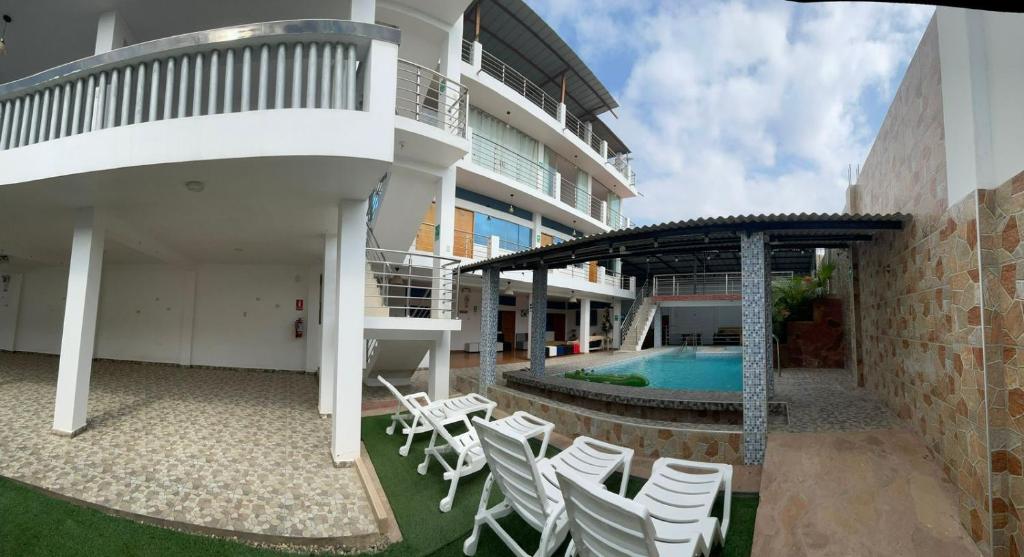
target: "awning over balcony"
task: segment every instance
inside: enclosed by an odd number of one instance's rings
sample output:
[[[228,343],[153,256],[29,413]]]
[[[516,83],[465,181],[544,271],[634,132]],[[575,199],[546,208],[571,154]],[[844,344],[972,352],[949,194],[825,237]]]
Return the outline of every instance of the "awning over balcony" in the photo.
[[[838,214],[790,214],[786,215],[757,215],[694,219],[620,230],[593,235],[554,245],[529,250],[481,261],[461,267],[463,273],[488,268],[501,271],[531,269],[543,265],[550,269],[594,260],[623,259],[623,273],[635,275],[695,272],[694,265],[702,265],[699,272],[731,272],[740,270],[740,239],[744,234],[765,231],[772,254],[772,269],[778,271],[808,272],[813,266],[814,250],[818,248],[843,248],[854,242],[871,240],[880,231],[902,229],[910,217],[902,214],[872,215]]]
[[[596,115],[615,108],[619,105],[602,83],[564,40],[539,16],[521,0],[476,0],[469,6],[464,19],[464,38],[472,41],[476,36],[476,15],[480,13],[480,35],[478,39],[486,50],[513,67],[556,99],[561,99],[562,75],[566,78],[566,104],[568,111],[584,121],[596,119]],[[612,149],[616,153],[622,150]]]

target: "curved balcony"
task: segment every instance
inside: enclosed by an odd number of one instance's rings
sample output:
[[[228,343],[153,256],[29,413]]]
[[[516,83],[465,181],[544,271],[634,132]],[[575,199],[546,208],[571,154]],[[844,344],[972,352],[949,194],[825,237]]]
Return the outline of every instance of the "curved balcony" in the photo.
[[[281,156],[338,157],[389,162],[393,157],[393,104],[396,74],[398,29],[343,20],[291,20],[249,24],[179,35],[133,45],[69,63],[0,86],[0,158],[19,155],[0,181],[8,183],[133,166],[203,160]],[[368,192],[376,181],[372,179],[365,186]]]

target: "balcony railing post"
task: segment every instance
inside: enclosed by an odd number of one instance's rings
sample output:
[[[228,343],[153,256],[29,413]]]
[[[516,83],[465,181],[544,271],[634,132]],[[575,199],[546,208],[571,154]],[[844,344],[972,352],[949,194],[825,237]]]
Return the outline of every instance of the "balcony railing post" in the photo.
[[[562,181],[560,173],[558,171],[554,171],[553,181],[552,196],[555,200],[561,200],[561,181]]]
[[[557,118],[560,125],[564,128],[566,125],[566,119],[567,109],[565,103],[559,103],[557,113]]]
[[[499,255],[500,243],[500,236],[489,236],[488,253],[488,258],[496,257]]]
[[[479,72],[482,66],[482,59],[483,51],[482,44],[475,40],[472,44],[472,65],[475,70]]]

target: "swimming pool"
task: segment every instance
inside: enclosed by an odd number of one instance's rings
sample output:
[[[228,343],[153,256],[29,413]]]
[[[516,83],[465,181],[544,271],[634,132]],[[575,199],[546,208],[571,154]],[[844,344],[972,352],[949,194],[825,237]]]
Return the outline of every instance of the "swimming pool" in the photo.
[[[704,391],[742,391],[742,354],[738,351],[695,352],[679,350],[600,367],[594,370],[601,373],[624,374],[638,373],[647,377],[652,388]]]

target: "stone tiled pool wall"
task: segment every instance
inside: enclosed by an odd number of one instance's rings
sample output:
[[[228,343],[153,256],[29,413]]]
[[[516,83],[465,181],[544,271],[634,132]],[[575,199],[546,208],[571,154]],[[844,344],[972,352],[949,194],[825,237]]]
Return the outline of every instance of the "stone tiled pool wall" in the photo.
[[[497,402],[500,409],[507,412],[523,410],[555,424],[555,429],[558,433],[569,436],[584,435],[633,449],[638,457],[657,458],[664,456],[738,465],[743,464],[742,449],[742,434],[738,426],[690,424],[685,429],[675,423],[633,419],[613,416],[525,393],[503,386],[492,386],[486,395]],[[465,374],[455,374],[455,387],[461,392],[475,392],[478,384],[473,377]]]

